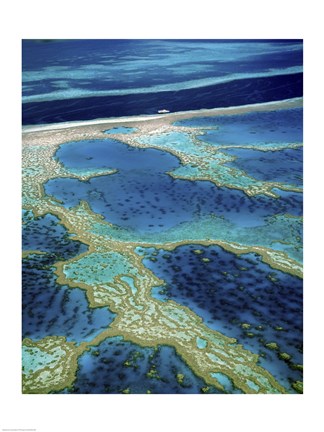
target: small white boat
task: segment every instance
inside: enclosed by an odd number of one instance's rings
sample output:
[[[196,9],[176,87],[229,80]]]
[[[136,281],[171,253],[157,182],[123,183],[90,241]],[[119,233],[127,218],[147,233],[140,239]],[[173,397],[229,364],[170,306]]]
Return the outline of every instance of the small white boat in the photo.
[[[171,111],[164,109],[160,110],[158,110],[159,115],[160,114],[168,113]]]

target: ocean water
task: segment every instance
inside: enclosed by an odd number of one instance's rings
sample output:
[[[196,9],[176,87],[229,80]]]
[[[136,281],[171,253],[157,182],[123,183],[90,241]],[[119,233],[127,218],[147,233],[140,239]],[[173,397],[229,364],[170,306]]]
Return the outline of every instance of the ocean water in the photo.
[[[104,131],[104,133],[109,135],[110,134],[118,134],[122,133],[125,134],[129,134],[137,131],[139,129],[132,127],[126,127],[123,126],[119,127],[115,127]]]
[[[277,270],[262,262],[260,257],[254,254],[234,255],[217,246],[183,245],[172,251],[158,250],[151,248],[137,248],[137,252],[144,257],[143,263],[159,277],[165,281],[165,286],[152,290],[152,296],[161,301],[173,300],[188,307],[201,317],[207,326],[237,340],[246,348],[260,355],[260,365],[269,370],[281,384],[291,391],[290,382],[302,379],[302,372],[294,369],[292,364],[302,364],[303,288],[302,280]],[[279,357],[279,352],[289,354],[292,358],[287,362]],[[277,351],[265,346],[274,341],[279,347]]]
[[[57,259],[66,260],[84,252],[88,249],[87,246],[77,241],[72,240],[69,236],[67,231],[56,216],[49,214],[42,217],[34,218],[31,212],[23,210],[22,243],[23,250],[39,250],[53,254]]]
[[[44,255],[33,255],[23,259],[22,270],[23,297],[22,310],[22,336],[37,340],[41,339],[47,336],[65,336],[68,341],[73,341],[79,343],[92,340],[95,336],[103,331],[113,320],[115,316],[106,308],[102,308],[90,309],[85,291],[78,288],[71,289],[67,286],[61,286],[56,283],[56,277],[53,273],[53,266],[54,262],[52,254]]]
[[[109,393],[133,393],[142,394],[148,392],[162,394],[181,394],[200,393],[202,388],[206,387],[205,382],[194,374],[181,358],[176,354],[175,349],[167,346],[159,346],[155,348],[141,347],[125,340],[119,336],[107,339],[97,346],[86,352],[79,358],[77,376],[76,380],[70,389],[66,389],[59,393],[92,393],[96,394]],[[215,387],[209,386],[208,393],[220,393]]]
[[[236,41],[206,40],[58,40],[48,41],[24,40],[22,45],[23,57],[23,124],[35,124],[155,113],[160,109],[165,108],[171,111],[177,111],[238,105],[284,99],[302,96],[302,40],[240,40]]]
[[[153,149],[144,149],[132,148],[122,143],[110,139],[67,143],[61,146],[56,154],[57,159],[69,168],[90,168],[95,166],[118,169],[116,174],[92,178],[86,182],[68,178],[52,179],[45,184],[45,192],[62,201],[64,206],[69,208],[78,205],[81,199],[87,201],[95,212],[104,216],[106,220],[140,235],[147,233],[161,233],[184,222],[198,221],[205,216],[212,214],[222,217],[240,227],[247,227],[263,225],[267,217],[280,213],[300,216],[302,211],[302,195],[297,193],[287,193],[282,199],[274,199],[264,196],[249,197],[241,191],[215,187],[211,182],[174,179],[166,173],[180,165],[178,159],[168,153]]]
[[[115,316],[106,308],[90,309],[85,291],[78,288],[71,289],[67,286],[57,285],[53,266],[56,261],[69,259],[87,250],[86,246],[80,242],[69,239],[65,228],[58,223],[58,219],[50,214],[40,218],[34,219],[29,212],[24,212],[24,217],[23,250],[42,250],[44,254],[33,254],[24,259],[22,263],[22,338],[28,337],[37,340],[51,335],[64,336],[70,341],[80,342],[91,340],[111,323]]]
[[[209,117],[192,118],[175,122],[176,126],[185,126],[190,127],[209,128],[202,137],[199,137],[202,141],[215,146],[229,145],[231,146],[260,145],[264,147],[275,144],[302,143],[303,139],[303,112],[302,108],[279,110],[264,112],[254,112],[236,115],[228,115]]]
[[[148,114],[155,114],[163,107],[171,112],[259,103],[301,97],[303,93],[303,46],[301,40],[24,40],[22,44],[22,117],[24,125]],[[181,167],[179,160],[169,153],[153,149],[136,149],[109,138],[109,134],[132,133],[136,130],[122,125],[105,131],[108,139],[67,143],[60,146],[56,158],[71,170],[118,169],[115,174],[90,178],[87,182],[69,178],[54,178],[45,184],[46,193],[60,199],[66,208],[76,206],[82,199],[114,226],[97,223],[93,231],[124,241],[160,243],[182,239],[216,238],[245,244],[266,246],[283,251],[298,261],[302,260],[302,221],[294,216],[302,216],[302,193],[274,190],[281,198],[275,199],[264,196],[249,197],[241,191],[215,187],[211,182],[174,179],[166,173]],[[236,339],[246,348],[260,355],[259,364],[266,369],[291,393],[294,380],[302,381],[303,305],[302,280],[271,268],[255,254],[236,256],[216,246],[204,247],[193,244],[167,251],[136,247],[145,265],[164,281],[165,285],[152,288],[152,296],[163,303],[171,299],[193,310],[211,328]],[[22,262],[22,335],[37,340],[50,335],[65,336],[68,341],[90,341],[113,321],[116,316],[106,308],[90,309],[85,291],[57,284],[54,269],[55,262],[72,258],[87,250],[87,246],[72,239],[56,217],[49,215],[35,219],[30,212],[23,211],[23,249],[44,252],[28,255]],[[234,147],[221,151],[238,158],[229,164],[258,179],[302,185],[302,149],[286,149],[289,144],[302,143],[302,108],[267,112],[191,119],[175,123],[182,126],[199,127],[205,133],[198,138],[209,145]],[[171,347],[144,348],[118,337],[107,339],[81,356],[75,383],[60,393],[219,393],[193,373]],[[84,265],[90,265],[92,278],[101,260],[108,257],[94,254],[65,269],[68,275],[78,268],[81,283],[89,277]],[[110,253],[112,268],[97,276],[106,279],[125,268],[131,272],[118,254]],[[237,392],[226,375],[216,374],[229,393]],[[189,151],[187,137],[173,134],[183,151]],[[281,150],[262,152],[237,146],[275,147]],[[38,365],[29,360],[27,352],[25,359],[27,368],[36,369]],[[134,291],[138,290],[130,277],[124,277]],[[204,348],[204,341],[197,339],[197,348]]]
[[[239,149],[227,149],[226,153],[237,158],[232,162],[226,163],[226,165],[245,171],[249,175],[259,180],[266,181],[271,181],[294,185],[297,186],[302,186],[303,182],[303,152],[302,148],[292,149],[284,149],[277,151],[270,151],[266,152],[241,148]]]
[[[140,143],[147,145],[153,146],[157,146],[161,149],[168,149],[175,150],[188,155],[200,156],[204,155],[204,148],[198,147],[192,137],[189,133],[174,131],[170,131],[172,132],[167,132],[151,134],[147,135],[143,134],[136,140]]]

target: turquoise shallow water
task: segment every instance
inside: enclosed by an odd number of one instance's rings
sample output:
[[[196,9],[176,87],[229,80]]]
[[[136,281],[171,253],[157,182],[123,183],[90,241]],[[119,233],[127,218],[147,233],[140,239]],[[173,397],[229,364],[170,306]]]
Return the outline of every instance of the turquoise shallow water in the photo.
[[[46,366],[47,366],[52,362],[58,361],[61,357],[65,355],[65,353],[60,347],[56,347],[52,353],[50,354],[44,351],[43,351],[36,347],[32,347],[22,346],[22,360],[23,372],[27,374],[30,373],[34,373]]]
[[[217,380],[224,388],[226,392],[231,393],[237,393],[237,391],[235,391],[235,387],[233,385],[231,380],[227,376],[222,373],[211,373],[211,375],[212,377],[217,379]]]
[[[109,129],[105,130],[104,133],[109,135],[110,134],[121,134],[119,133],[125,134],[129,134],[137,131],[139,129],[132,127],[126,127],[122,126],[120,127],[116,127]]]
[[[240,105],[292,98],[302,96],[302,79],[303,47],[301,40],[242,40],[238,41],[228,40],[83,40],[55,40],[43,42],[39,40],[23,40],[23,124],[36,124],[148,114],[155,114],[162,109],[167,109],[172,112]]]
[[[196,343],[198,348],[201,349],[202,349],[206,348],[207,344],[207,341],[198,337],[197,338]]]
[[[128,284],[131,288],[132,293],[135,295],[137,292],[137,287],[135,286],[134,279],[132,277],[126,276],[122,276],[120,279]]]
[[[154,146],[158,146],[160,148],[173,149],[177,150],[186,154],[191,154],[195,156],[201,156],[201,149],[195,145],[190,135],[191,134],[186,133],[173,131],[173,132],[164,133],[160,134],[148,135],[144,135],[137,139],[138,142],[141,143]]]

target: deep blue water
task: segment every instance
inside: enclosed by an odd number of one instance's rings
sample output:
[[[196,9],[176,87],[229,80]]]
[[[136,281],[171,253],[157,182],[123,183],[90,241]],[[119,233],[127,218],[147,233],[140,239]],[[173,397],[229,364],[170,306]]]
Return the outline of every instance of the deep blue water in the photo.
[[[22,45],[23,57],[23,124],[31,124],[155,113],[162,108],[174,111],[237,105],[290,98],[302,95],[302,41],[298,40],[277,41],[269,40],[231,41],[211,40],[57,40],[48,42],[25,40]]]
[[[29,213],[25,212],[24,219],[27,223],[23,231],[23,249],[38,249],[47,253],[40,255],[31,255],[23,260],[22,267],[22,336],[38,340],[50,335],[66,336],[68,341],[75,341],[79,343],[93,338],[110,324],[115,316],[106,308],[90,309],[85,292],[78,288],[69,289],[69,287],[56,284],[53,264],[62,259],[66,260],[83,252],[87,249],[85,245],[76,241],[69,240],[63,226],[57,224],[58,219],[50,215],[34,220]]]
[[[118,96],[84,97],[50,101],[24,103],[22,117],[23,125],[41,124],[82,120],[88,120],[115,117],[156,114],[161,109],[167,109],[172,112],[235,106],[273,101],[303,96],[303,79],[302,74],[293,74],[273,77],[238,80],[227,83],[195,89],[172,91],[165,91],[161,93],[134,94]]]
[[[273,67],[282,69],[302,65],[302,40],[296,40],[156,40],[116,39],[90,40],[80,39],[78,40],[51,40],[47,41],[33,40],[22,40],[23,58],[24,83],[38,84],[34,78],[38,77],[41,81],[47,80],[57,85],[63,77],[69,81],[75,80],[85,86],[95,82],[105,88],[136,88],[147,82],[151,85],[167,82],[181,82],[184,76],[191,80],[199,77],[222,76],[226,73],[262,72],[267,71]],[[74,76],[70,76],[67,72],[74,68],[78,68]],[[129,71],[138,72],[130,76]],[[173,68],[175,64],[183,68]],[[162,66],[164,74],[160,72]]]
[[[255,150],[241,149],[226,149],[226,153],[238,158],[234,161],[226,164],[226,165],[243,170],[249,175],[259,180],[266,181],[271,181],[285,183],[300,186],[303,184],[303,152],[302,148],[292,149],[285,149],[278,151],[270,151],[264,152]]]
[[[166,173],[180,165],[178,159],[168,153],[153,149],[137,149],[112,139],[68,143],[61,146],[56,154],[57,158],[69,168],[89,168],[94,167],[119,169],[117,174],[95,177],[86,182],[70,178],[59,178],[48,181],[45,185],[46,193],[60,199],[66,207],[76,206],[81,199],[87,201],[95,212],[102,214],[106,220],[125,228],[146,233],[161,232],[182,222],[196,220],[212,213],[224,217],[239,226],[254,226],[263,224],[265,217],[280,213],[287,213],[299,216],[302,211],[302,195],[297,193],[287,193],[283,199],[272,199],[265,196],[249,197],[241,191],[215,187],[211,182],[201,181],[190,181],[170,178]]]
[[[48,214],[42,217],[34,218],[31,212],[23,211],[22,242],[23,250],[40,250],[54,254],[62,260],[66,260],[86,251],[88,247],[78,241],[72,241],[69,237],[68,233],[64,226],[59,223],[59,219],[55,215]]]
[[[153,296],[162,301],[173,300],[189,308],[202,317],[207,326],[230,337],[234,337],[246,348],[265,357],[260,357],[260,364],[271,372],[287,389],[291,381],[302,379],[302,374],[292,368],[273,351],[264,345],[269,342],[276,342],[281,352],[291,355],[291,363],[302,364],[303,324],[303,285],[300,279],[271,268],[266,264],[261,262],[261,258],[253,254],[245,254],[240,257],[225,251],[217,246],[204,247],[199,245],[184,245],[171,251],[137,248],[138,253],[145,256],[143,263],[160,278],[165,280],[166,285],[152,291]],[[243,322],[251,325],[250,329],[244,329],[242,326]],[[210,262],[203,262],[202,258],[208,258]],[[281,326],[284,330],[275,330]],[[197,249],[203,253],[196,254]]]
[[[148,389],[154,394],[200,393],[201,388],[206,387],[204,381],[196,376],[175,352],[174,348],[166,346],[158,346],[157,349],[138,346],[130,342],[126,342],[120,336],[104,340],[98,347],[92,347],[90,352],[85,352],[79,359],[79,365],[77,373],[77,378],[71,389],[65,390],[60,393],[79,393],[83,394],[90,393],[122,393],[124,389],[129,389],[131,393],[146,393]],[[184,374],[184,379],[181,385],[176,378],[177,374]],[[207,393],[220,393],[215,388],[211,387]],[[153,370],[157,372],[150,377],[146,375]],[[124,362],[130,362],[127,367]]]
[[[194,127],[207,127],[212,129],[206,130],[204,135],[199,139],[212,145],[244,145],[263,144],[286,143],[302,143],[303,139],[303,112],[302,108],[295,108],[289,109],[264,112],[253,112],[237,115],[228,115],[209,117],[192,118],[175,122],[175,125]]]

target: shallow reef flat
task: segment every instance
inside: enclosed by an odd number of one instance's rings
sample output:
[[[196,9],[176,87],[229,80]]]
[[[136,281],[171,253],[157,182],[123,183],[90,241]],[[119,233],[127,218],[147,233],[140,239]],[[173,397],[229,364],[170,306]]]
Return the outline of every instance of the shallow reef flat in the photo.
[[[152,297],[165,302],[172,300],[191,309],[202,318],[204,323],[211,328],[231,337],[235,337],[246,348],[259,355],[259,363],[271,372],[280,383],[292,391],[291,383],[302,379],[302,371],[293,368],[302,362],[301,344],[302,336],[302,280],[298,278],[273,269],[261,261],[260,257],[251,253],[238,256],[226,251],[218,246],[184,245],[171,250],[151,248],[137,248],[137,253],[143,256],[143,264],[166,283],[152,289]],[[200,349],[206,348],[206,341],[198,338],[197,345]],[[276,344],[277,350],[271,350],[271,342]]]
[[[79,292],[78,308],[82,311],[85,297],[91,311],[103,311],[80,330],[79,324],[64,333],[64,324],[60,334],[48,324],[48,332],[23,339],[24,357],[23,393],[73,392],[91,392],[91,375],[96,364],[102,371],[106,383],[95,385],[93,392],[124,393],[210,392],[233,393],[294,393],[302,379],[302,366],[300,333],[296,333],[293,340],[275,328],[287,331],[295,315],[301,318],[302,250],[302,186],[286,177],[275,181],[260,178],[246,167],[229,165],[240,161],[240,156],[204,140],[206,126],[200,127],[177,125],[187,119],[210,118],[216,125],[218,116],[272,113],[275,117],[302,106],[301,98],[281,102],[229,109],[169,114],[157,118],[114,120],[96,123],[30,128],[23,132],[23,216],[25,233],[24,259],[32,280],[36,266],[50,285],[50,291],[69,290]],[[219,306],[202,316],[198,301],[189,295],[200,279],[204,282],[201,291],[219,274],[217,289],[233,282],[234,272],[246,287],[245,300],[260,305],[248,315],[230,318],[238,321],[233,324],[228,317],[208,318],[209,313],[216,316]],[[188,250],[197,261],[193,266],[188,262],[187,280],[177,280],[178,250]],[[268,146],[262,150],[273,154],[300,147],[303,143],[286,141],[275,148]],[[172,356],[171,374],[166,372],[165,354],[153,363],[154,349]],[[234,312],[241,297],[239,286],[231,286],[235,293],[230,299]],[[114,365],[117,374],[126,375],[119,383],[108,373],[106,362]],[[136,367],[133,355],[144,356],[147,366]],[[115,344],[120,344],[119,355],[125,371],[114,360]],[[271,309],[277,308],[288,315],[284,321],[281,314],[271,320]],[[215,259],[209,251],[215,251],[223,257],[217,268],[213,268]],[[219,275],[229,264],[241,267],[226,275]],[[175,257],[171,267],[162,265],[164,255]],[[289,305],[283,299],[294,287],[296,292]],[[188,292],[187,305],[179,293],[178,286]],[[250,283],[260,283],[259,292],[250,292]],[[156,295],[162,289],[168,289],[167,297]],[[246,281],[242,267],[249,269]],[[198,275],[204,271],[207,281]],[[132,354],[134,345],[139,354]],[[259,140],[254,151],[260,150]],[[145,375],[144,385],[139,384]]]
[[[74,379],[77,368],[76,360],[78,355],[78,350],[73,342],[67,343],[63,337],[54,336],[48,337],[34,343],[31,339],[24,339],[22,355],[23,372],[22,389],[23,393],[47,393],[54,390],[59,389]]]

